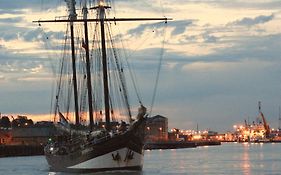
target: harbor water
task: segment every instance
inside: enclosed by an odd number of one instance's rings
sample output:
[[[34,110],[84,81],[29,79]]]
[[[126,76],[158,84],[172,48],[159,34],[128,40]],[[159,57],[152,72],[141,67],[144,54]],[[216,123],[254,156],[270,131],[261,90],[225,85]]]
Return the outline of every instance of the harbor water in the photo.
[[[95,173],[99,175],[107,174],[112,175],[127,175],[131,174],[142,175],[186,175],[184,174],[197,175],[205,174],[208,175],[228,174],[259,175],[276,175],[281,174],[281,143],[248,144],[234,143],[224,143],[220,146],[209,146],[193,148],[168,150],[161,150],[145,151],[145,158],[143,172],[111,172]],[[0,174],[7,175],[38,175],[42,174],[51,175],[69,175],[66,173],[50,172],[44,156],[34,156],[30,157],[18,157],[0,158]]]

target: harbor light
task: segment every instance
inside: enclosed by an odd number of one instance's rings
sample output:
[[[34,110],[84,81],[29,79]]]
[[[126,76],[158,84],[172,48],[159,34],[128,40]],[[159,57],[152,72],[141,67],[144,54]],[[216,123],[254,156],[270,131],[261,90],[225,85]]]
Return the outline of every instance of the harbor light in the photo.
[[[194,135],[193,138],[194,140],[198,140],[202,139],[202,136],[200,135]]]

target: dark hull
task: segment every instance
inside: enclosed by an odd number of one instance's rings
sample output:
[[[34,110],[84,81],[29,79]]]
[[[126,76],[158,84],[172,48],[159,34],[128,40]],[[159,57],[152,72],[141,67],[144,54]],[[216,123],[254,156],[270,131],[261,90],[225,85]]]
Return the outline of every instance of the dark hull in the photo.
[[[142,166],[134,166],[130,167],[126,167],[110,168],[101,168],[85,169],[66,169],[62,172],[78,173],[94,173],[98,172],[113,171],[140,171],[142,170]],[[54,171],[58,171],[59,170],[50,168],[50,170]]]
[[[95,172],[99,171],[120,170],[141,170],[143,163],[143,147],[144,143],[143,134],[143,130],[144,122],[139,122],[131,129],[122,134],[114,136],[106,140],[102,141],[98,143],[91,142],[87,144],[73,152],[62,155],[53,154],[45,150],[45,154],[51,170],[56,171],[79,172]]]

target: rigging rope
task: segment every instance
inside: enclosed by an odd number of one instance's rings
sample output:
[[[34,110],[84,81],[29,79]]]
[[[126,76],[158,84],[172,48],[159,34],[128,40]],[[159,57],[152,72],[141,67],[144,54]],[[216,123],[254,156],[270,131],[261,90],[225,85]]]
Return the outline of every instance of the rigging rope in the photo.
[[[164,50],[166,37],[166,24],[167,22],[165,20],[165,24],[163,34],[162,48],[161,48],[159,61],[157,69],[156,79],[154,87],[153,92],[150,109],[149,115],[151,116],[152,114],[156,96],[158,86],[160,75],[161,68],[164,54]],[[143,105],[142,102],[140,94],[136,80],[136,76],[132,70],[132,65],[129,63],[128,58],[131,54],[128,55],[126,51],[124,50],[125,59],[129,70],[129,72],[134,89],[136,93],[137,98],[140,104]],[[164,9],[162,1],[160,0],[161,11],[163,16],[165,16],[164,13]],[[120,34],[119,36],[123,48],[125,48],[124,46],[123,39],[122,41]],[[141,46],[134,48],[134,52],[135,51]],[[146,37],[145,40],[146,41],[151,37]],[[145,3],[147,5],[150,3],[142,2]],[[146,42],[142,42],[143,45]],[[154,33],[154,28],[153,31]],[[119,31],[121,34],[120,30]]]
[[[42,26],[40,25],[42,24],[39,24],[39,28],[42,36],[44,37],[42,37],[44,44],[44,46],[46,50],[53,50],[48,44],[49,38],[45,32]],[[53,96],[55,89],[53,80],[52,83],[53,81],[51,93],[52,95],[51,94],[50,114],[52,114],[53,106]],[[53,75],[55,77],[56,74],[55,71],[54,65],[52,63],[51,58],[50,60],[51,57],[48,51],[47,56],[48,58],[50,63]]]
[[[125,86],[125,82],[123,72],[123,68],[121,64],[120,66],[116,58],[118,57],[116,48],[114,47],[113,40],[114,40],[111,35],[111,30],[109,26],[107,25],[108,28],[109,38],[111,42],[112,48],[113,50],[111,54],[115,60],[114,60],[117,67],[118,72],[112,71],[116,74],[112,78],[116,80],[120,80],[121,84],[117,87],[121,87],[119,93],[126,93],[127,90]],[[155,85],[154,85],[152,98],[149,115],[151,116],[152,114],[153,108],[155,101],[158,86],[161,68],[165,50],[164,49],[165,45],[166,33],[166,21],[165,24],[163,34],[164,38],[162,43],[162,47],[160,53],[160,57],[158,65],[157,70]],[[128,55],[124,49],[124,50],[125,60],[127,64],[132,83],[139,103],[142,105],[142,102],[139,90],[137,85],[136,76],[133,71],[128,59]],[[55,113],[56,113],[59,106],[58,97],[59,99],[62,84],[61,84],[63,72],[63,63],[61,63],[61,75],[59,79],[59,87],[56,96],[56,100]],[[81,95],[80,112],[84,110],[84,105],[85,97]],[[130,111],[129,105],[128,98],[127,96],[121,96],[125,98],[126,99],[121,99],[129,109],[129,113],[131,113]],[[65,101],[71,101],[72,95],[71,90],[69,90],[67,95],[66,96],[67,100]],[[68,80],[68,88],[70,89],[72,88],[71,84],[73,83],[71,77],[70,79],[71,75]],[[93,48],[92,53],[96,52],[95,53],[95,54],[100,56],[100,51],[99,49],[95,50]],[[96,105],[101,105],[104,103],[97,103],[97,101],[95,101],[96,107],[95,109],[101,109],[101,107]],[[84,85],[82,77],[80,84],[80,90],[83,91],[83,89],[82,89]],[[98,67],[98,62],[100,61],[97,56],[95,61],[94,59],[92,60],[96,62],[96,67]],[[119,34],[119,38],[123,47],[125,49],[124,44],[122,39],[120,35]],[[108,0],[110,4],[115,6],[115,1]],[[69,112],[70,104],[69,102],[66,108],[67,108],[67,115]],[[96,96],[98,100],[99,94],[97,91],[96,95],[93,91],[93,96]],[[112,101],[114,101],[113,97],[110,98],[111,108],[113,106]],[[162,9],[162,13],[164,14],[162,1],[160,0],[160,2]],[[92,87],[95,89],[102,89],[97,85]],[[95,35],[92,37],[94,37],[92,46],[94,46],[95,39]],[[97,75],[99,74],[99,73],[100,68],[96,69]],[[64,51],[65,53],[66,52],[66,45],[64,45]],[[66,34],[65,43],[66,44],[67,42],[67,36]],[[64,58],[65,60],[65,54],[64,52],[63,60]],[[117,101],[121,100],[119,99],[115,97]],[[149,39],[147,38],[146,37],[145,41]],[[78,51],[76,47],[76,52],[79,52]],[[78,37],[78,41],[80,44],[80,42]],[[91,64],[92,67],[95,64]],[[66,32],[69,33],[68,29]],[[80,63],[83,64],[83,61]],[[114,13],[116,14],[115,10]],[[129,116],[131,117],[131,114]],[[118,29],[120,32],[119,28]]]
[[[167,21],[165,21],[163,35],[164,37],[162,43],[162,47],[161,49],[159,62],[157,71],[156,80],[153,93],[152,98],[151,104],[151,108],[149,114],[149,116],[152,116],[153,109],[155,101],[157,91],[159,80],[161,68],[164,54],[165,48],[166,31],[167,27]],[[164,11],[164,7],[162,1],[163,0],[159,0],[160,5],[161,7],[162,15],[165,16]]]
[[[57,84],[57,91],[55,95],[56,99],[55,107],[54,112],[54,120],[56,119],[56,115],[59,107],[59,100],[58,102],[59,98],[62,84],[62,78],[65,64],[64,66],[64,64],[66,50],[68,37],[68,24],[66,30],[65,34],[66,32],[64,43],[64,47],[62,55],[63,55],[61,62],[60,69],[59,78]]]
[[[55,44],[50,42],[50,38],[51,38],[48,33],[46,33],[42,25],[39,22],[39,28],[38,28],[40,33],[41,33],[42,38],[41,38],[44,44],[45,49],[50,51],[51,52],[47,52],[47,57],[49,61],[52,73],[54,78],[57,76],[56,68],[55,67],[54,60],[51,60],[51,58],[54,58],[59,57],[57,53],[55,51],[56,49],[54,45],[52,44]],[[55,92],[55,88],[54,81],[52,81],[53,83],[51,93],[51,101],[50,114],[53,114],[54,111],[55,115],[52,120],[55,121],[56,121],[56,115],[58,104],[57,100],[58,99],[54,100],[55,99],[53,98],[58,96],[58,92],[60,91],[60,86],[59,88],[54,97],[53,95]],[[64,42],[66,42],[67,38],[66,37]],[[52,103],[55,102],[55,104]],[[58,81],[57,83],[59,84]],[[59,81],[61,81],[60,79]]]
[[[158,86],[159,79],[160,75],[161,68],[164,55],[165,49],[164,50],[165,46],[166,33],[167,23],[166,21],[164,25],[163,37],[164,37],[162,42],[162,46],[160,56],[159,62],[157,70],[156,81],[154,87],[152,98],[151,106],[150,106],[151,108],[149,114],[149,116],[151,116],[153,111],[153,107],[155,102],[156,94]]]
[[[138,86],[136,80],[136,76],[132,70],[133,70],[130,63],[129,63],[128,59],[129,57],[126,51],[124,50],[126,49],[123,49],[124,51],[125,60],[128,67],[129,73],[131,78],[132,84],[133,82],[133,87],[135,91],[138,101],[140,105],[143,105],[139,89],[137,88]],[[120,35],[119,38],[123,48],[125,48],[124,43]],[[120,32],[119,28],[118,29]]]
[[[118,72],[118,76],[115,77],[119,77],[119,78],[121,85],[122,90],[125,104],[128,111],[129,116],[131,119],[131,112],[129,102],[128,94],[126,86],[125,78],[123,74],[123,70],[122,66],[119,62],[118,60],[117,51],[114,45],[114,42],[112,36],[112,31],[110,30],[110,26],[107,24],[109,38],[111,42],[113,54],[113,56],[115,59],[115,64]]]

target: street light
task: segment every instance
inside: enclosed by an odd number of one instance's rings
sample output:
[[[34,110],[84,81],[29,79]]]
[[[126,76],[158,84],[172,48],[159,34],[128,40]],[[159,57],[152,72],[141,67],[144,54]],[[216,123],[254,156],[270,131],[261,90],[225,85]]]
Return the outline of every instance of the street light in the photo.
[[[160,127],[159,130],[159,140],[162,140],[162,132],[161,134],[162,130],[162,127]]]

